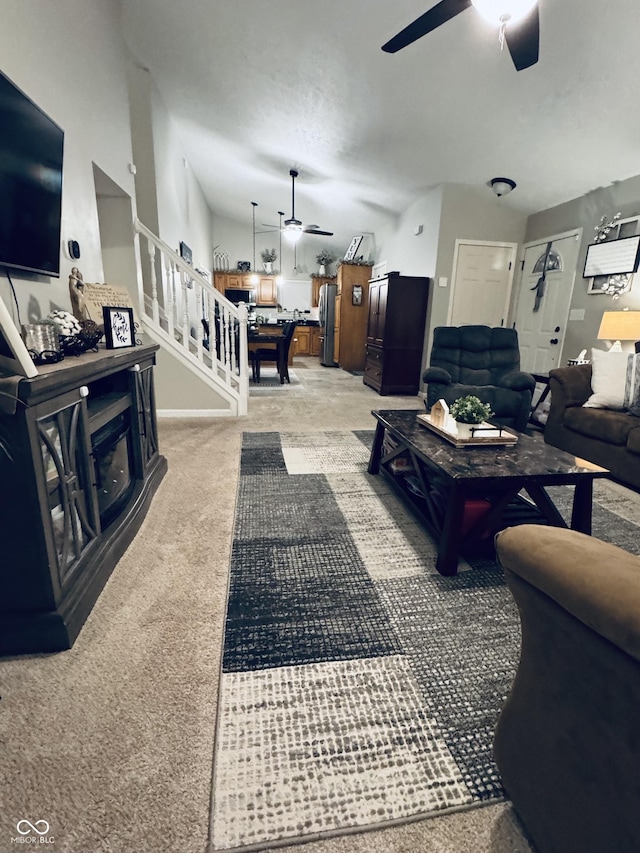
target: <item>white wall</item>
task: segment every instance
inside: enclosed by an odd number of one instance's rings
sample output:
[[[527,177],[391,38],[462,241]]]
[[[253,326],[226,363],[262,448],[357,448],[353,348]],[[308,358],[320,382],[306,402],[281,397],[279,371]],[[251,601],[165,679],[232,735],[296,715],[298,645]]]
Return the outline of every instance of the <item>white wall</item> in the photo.
[[[201,188],[187,160],[174,123],[157,89],[154,85],[151,91],[155,172],[158,212],[159,236],[175,250],[179,251],[179,242],[184,241],[192,250],[194,266],[212,269],[212,249],[211,236],[212,226],[211,213]]]
[[[375,262],[387,262],[387,271],[398,271],[406,275],[433,277],[435,274],[442,207],[442,185],[432,189],[410,206],[397,220],[393,229],[382,237],[379,255]],[[422,232],[416,235],[415,231],[420,228]]]
[[[640,272],[634,276],[635,280],[630,291],[614,301],[610,296],[599,294],[593,295],[587,294],[588,280],[582,277],[587,248],[593,241],[595,234],[594,230],[603,214],[610,218],[618,212],[625,218],[640,215],[640,175],[597,190],[554,208],[532,215],[528,220],[526,232],[526,242],[532,241],[580,227],[584,229],[578,258],[571,308],[585,310],[584,321],[569,321],[561,358],[561,364],[584,348],[596,347],[604,350],[607,344],[597,340],[597,333],[604,310],[621,310],[625,308],[640,310]]]
[[[44,0],[3,0],[0,33],[0,69],[65,131],[62,209],[62,242],[72,239],[79,241],[82,255],[78,263],[61,256],[61,277],[57,279],[12,272],[24,323],[28,308],[30,319],[45,315],[55,306],[69,310],[68,277],[72,266],[76,263],[87,281],[104,281],[92,163],[96,164],[133,198],[134,194],[133,178],[128,168],[132,160],[124,45],[121,36],[120,7],[117,0],[66,0],[59,2]],[[7,282],[1,281],[0,296],[10,305]]]

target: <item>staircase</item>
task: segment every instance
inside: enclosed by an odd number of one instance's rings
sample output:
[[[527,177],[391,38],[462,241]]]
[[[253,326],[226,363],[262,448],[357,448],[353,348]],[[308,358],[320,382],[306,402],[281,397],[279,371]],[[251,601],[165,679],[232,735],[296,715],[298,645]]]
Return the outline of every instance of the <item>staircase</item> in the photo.
[[[143,276],[143,293],[140,300],[141,319],[144,330],[152,339],[196,374],[229,404],[230,414],[237,416],[247,415],[249,386],[248,369],[247,308],[245,304],[234,305],[208,281],[136,218],[134,225],[134,231],[139,244]]]

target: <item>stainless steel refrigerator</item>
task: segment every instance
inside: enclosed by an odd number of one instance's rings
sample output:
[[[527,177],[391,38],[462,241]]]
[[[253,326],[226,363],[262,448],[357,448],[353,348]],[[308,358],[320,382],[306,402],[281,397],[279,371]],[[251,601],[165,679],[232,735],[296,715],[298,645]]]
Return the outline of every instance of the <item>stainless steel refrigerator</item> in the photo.
[[[335,303],[337,291],[337,285],[333,284],[323,284],[320,288],[318,308],[319,306],[319,320],[320,326],[324,328],[323,336],[321,342],[321,348],[320,361],[323,366],[336,366],[334,359],[334,336],[335,314]]]

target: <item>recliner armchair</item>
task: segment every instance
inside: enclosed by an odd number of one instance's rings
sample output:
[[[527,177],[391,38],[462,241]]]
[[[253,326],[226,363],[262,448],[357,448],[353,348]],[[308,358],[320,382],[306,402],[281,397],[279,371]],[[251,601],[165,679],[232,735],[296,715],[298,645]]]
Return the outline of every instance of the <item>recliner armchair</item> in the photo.
[[[531,402],[535,381],[532,375],[520,370],[520,355],[516,329],[494,328],[483,325],[471,325],[459,327],[439,327],[435,329],[429,367],[423,373],[422,379],[427,386],[426,406],[428,411],[438,399],[444,399],[448,406],[461,396],[474,395],[490,405],[494,413],[492,421],[524,432],[530,414]]]

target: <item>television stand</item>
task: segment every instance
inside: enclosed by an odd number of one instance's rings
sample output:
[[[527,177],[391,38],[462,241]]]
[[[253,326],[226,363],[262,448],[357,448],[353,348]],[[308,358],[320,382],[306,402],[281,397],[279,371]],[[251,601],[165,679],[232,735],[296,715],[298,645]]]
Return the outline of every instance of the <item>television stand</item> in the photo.
[[[38,376],[13,382],[13,398],[4,396],[0,416],[0,654],[51,652],[71,648],[113,569],[139,529],[154,494],[168,467],[158,448],[153,376],[157,345],[144,345],[120,350],[103,349],[39,368]]]

